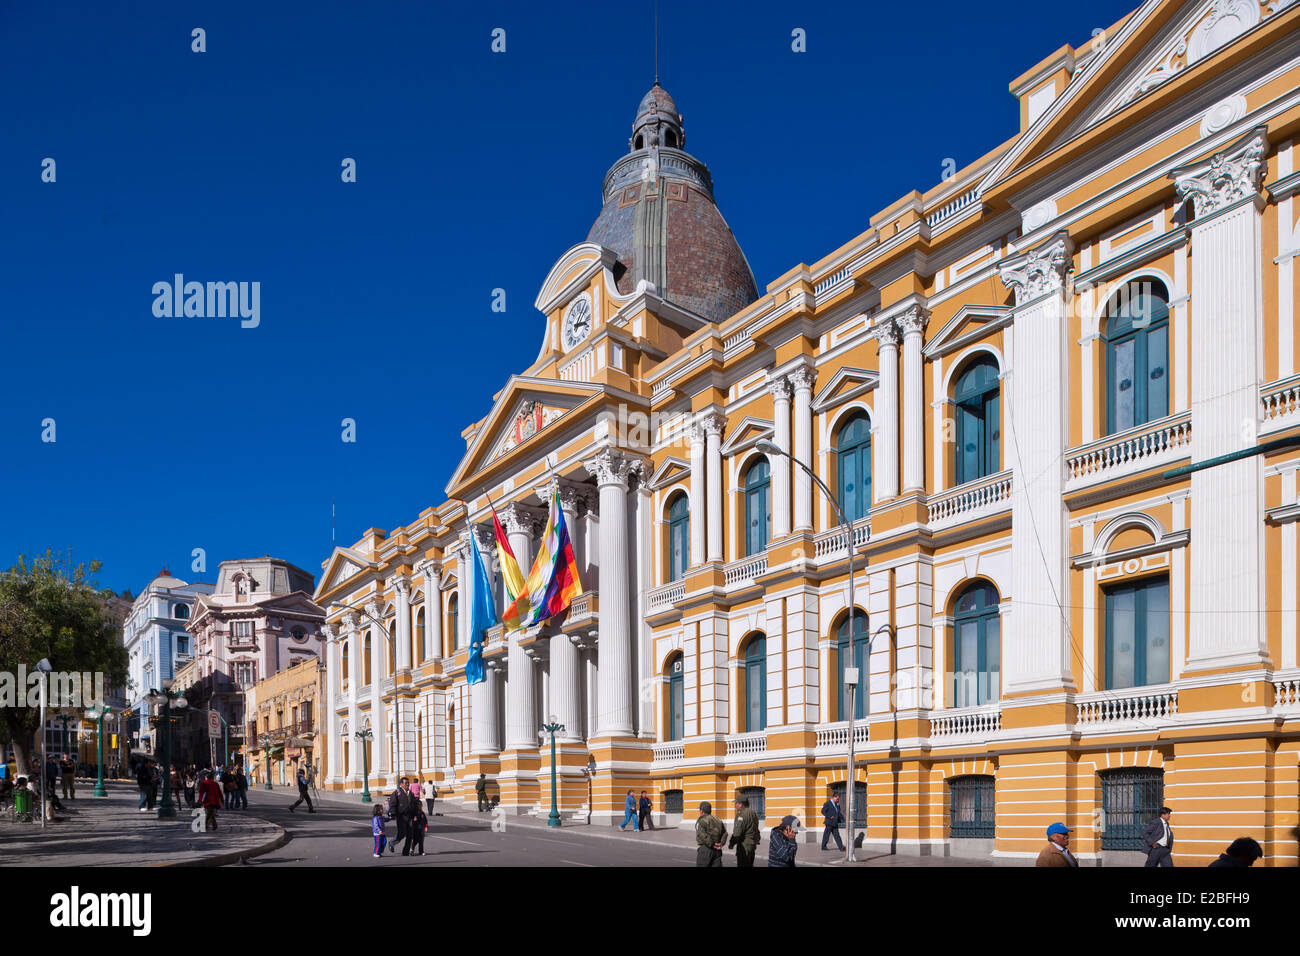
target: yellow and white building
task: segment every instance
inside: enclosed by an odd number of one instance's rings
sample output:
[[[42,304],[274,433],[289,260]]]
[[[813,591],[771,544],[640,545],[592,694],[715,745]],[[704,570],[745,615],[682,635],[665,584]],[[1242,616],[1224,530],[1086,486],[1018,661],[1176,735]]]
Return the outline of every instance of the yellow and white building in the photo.
[[[705,798],[724,808],[742,791],[770,822],[789,812],[814,825],[828,788],[845,785],[849,725],[843,668],[862,668],[854,725],[855,788],[869,846],[913,853],[1033,857],[1055,819],[1075,828],[1072,846],[1087,861],[1131,862],[1135,831],[1162,802],[1174,808],[1179,863],[1209,862],[1237,835],[1255,836],[1271,865],[1293,863],[1300,784],[1299,552],[1300,346],[1296,332],[1300,107],[1300,4],[1233,0],[1150,2],[1079,49],[1064,46],[1010,84],[1022,116],[1019,134],[924,193],[912,192],[870,218],[870,227],[816,264],[795,266],[758,293],[742,253],[714,204],[709,170],[687,152],[677,107],[657,83],[640,105],[627,155],[610,168],[597,224],[553,267],[536,300],[545,320],[538,359],[494,396],[490,414],[465,429],[466,451],[440,502],[393,531],[372,530],[327,560],[315,600],[328,610],[324,778],[333,789],[361,788],[360,730],[374,733],[366,758],[372,789],[414,772],[472,801],[472,780],[486,771],[511,812],[547,811],[551,760],[537,733],[547,714],[559,718],[558,767],[563,808],[617,823],[626,789],[648,789],[671,822]],[[469,534],[478,534],[490,557],[491,496],[526,567],[556,481],[588,593],[541,633],[491,635],[486,683],[466,686]],[[834,505],[790,458],[760,451],[768,441],[817,474],[854,520],[857,626],[849,627],[848,539]],[[1264,452],[1175,476],[1169,470],[1268,445]]]

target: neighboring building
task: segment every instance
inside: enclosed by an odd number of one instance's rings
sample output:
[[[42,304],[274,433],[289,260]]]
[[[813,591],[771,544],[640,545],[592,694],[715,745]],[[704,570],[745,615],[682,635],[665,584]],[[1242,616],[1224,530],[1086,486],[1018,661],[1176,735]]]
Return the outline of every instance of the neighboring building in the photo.
[[[213,708],[227,721],[232,762],[243,750],[245,722],[244,692],[262,679],[286,669],[305,659],[319,659],[323,654],[321,626],[325,614],[311,599],[314,582],[312,575],[283,560],[267,557],[221,562],[215,592],[198,600],[191,623],[199,669],[189,693],[189,702],[196,713]]]
[[[298,767],[311,768],[312,780],[319,780],[321,754],[315,743],[317,734],[316,715],[324,696],[324,663],[317,658],[305,658],[295,662],[287,669],[260,681],[246,693],[245,703],[248,764],[255,771],[258,782],[264,784],[269,750],[272,785],[294,786]]]
[[[743,794],[769,822],[791,812],[813,827],[828,788],[844,790],[850,737],[859,755],[851,791],[868,846],[914,853],[1034,857],[1050,821],[1065,820],[1080,858],[1127,860],[1161,802],[1177,810],[1179,862],[1206,863],[1237,835],[1254,835],[1271,863],[1293,860],[1300,784],[1299,550],[1300,450],[1277,447],[1188,474],[1167,471],[1300,434],[1300,341],[1296,320],[1300,155],[1300,5],[1151,0],[1084,48],[1064,47],[1011,83],[1022,117],[1019,134],[924,193],[912,192],[870,218],[870,228],[813,265],[796,264],[755,300],[747,268],[712,206],[711,176],[683,147],[681,117],[657,84],[638,111],[630,153],[609,171],[598,226],[555,264],[536,301],[545,318],[537,362],[505,383],[487,417],[465,429],[467,451],[438,504],[391,532],[375,529],[329,557],[315,599],[329,609],[325,715],[327,786],[357,791],[363,780],[357,732],[370,730],[370,787],[416,772],[468,800],[480,771],[498,781],[508,811],[546,813],[550,756],[537,737],[544,716],[558,716],[559,795],[564,808],[616,823],[625,789],[649,789],[670,821],[704,798],[722,807]],[[470,534],[492,561],[490,495],[525,569],[555,481],[588,593],[539,633],[489,635],[487,681],[467,687]],[[805,472],[759,443],[768,441],[819,475],[857,524],[850,534]],[[849,539],[859,567],[850,608]]]
[[[204,583],[190,584],[173,576],[165,567],[134,601],[123,625],[123,642],[128,654],[128,680],[125,705],[132,714],[124,731],[132,737],[130,746],[138,751],[154,753],[157,742],[155,728],[150,722],[151,707],[144,698],[163,682],[174,679],[178,668],[191,659],[194,653],[189,626],[194,603],[197,598],[212,593],[212,585]]]

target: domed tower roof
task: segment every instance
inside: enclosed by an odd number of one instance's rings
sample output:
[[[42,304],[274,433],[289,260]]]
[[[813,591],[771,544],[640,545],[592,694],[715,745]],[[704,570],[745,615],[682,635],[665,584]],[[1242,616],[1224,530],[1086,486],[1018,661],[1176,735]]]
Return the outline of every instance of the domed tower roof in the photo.
[[[604,180],[602,209],[586,238],[616,252],[614,274],[620,293],[629,294],[644,280],[652,285],[661,297],[714,322],[722,321],[759,298],[755,280],[741,249],[714,201],[712,178],[704,163],[684,151],[684,123],[672,97],[656,82],[640,101],[629,143],[629,152],[611,167]]]

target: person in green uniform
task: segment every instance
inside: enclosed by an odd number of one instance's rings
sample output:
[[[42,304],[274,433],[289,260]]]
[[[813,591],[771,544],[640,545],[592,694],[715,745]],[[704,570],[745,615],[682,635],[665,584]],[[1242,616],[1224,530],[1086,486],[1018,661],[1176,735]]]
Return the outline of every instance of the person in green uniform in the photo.
[[[706,801],[699,805],[699,816],[696,826],[697,848],[696,867],[722,867],[722,849],[727,837],[725,825],[712,814],[711,804]]]
[[[741,798],[736,801],[737,812],[729,845],[736,850],[737,867],[753,867],[760,826],[756,812],[750,807],[748,798]]]
[[[487,788],[486,773],[481,773],[475,785],[478,804],[478,811],[481,812],[488,808]]]

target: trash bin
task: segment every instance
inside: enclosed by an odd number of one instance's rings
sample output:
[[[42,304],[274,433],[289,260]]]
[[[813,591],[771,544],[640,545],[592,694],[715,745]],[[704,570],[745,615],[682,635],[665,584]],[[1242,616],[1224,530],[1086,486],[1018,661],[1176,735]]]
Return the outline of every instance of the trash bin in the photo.
[[[23,789],[14,791],[14,821],[34,822],[33,810],[34,806],[33,793],[29,790]]]

